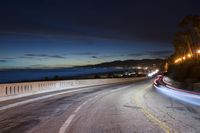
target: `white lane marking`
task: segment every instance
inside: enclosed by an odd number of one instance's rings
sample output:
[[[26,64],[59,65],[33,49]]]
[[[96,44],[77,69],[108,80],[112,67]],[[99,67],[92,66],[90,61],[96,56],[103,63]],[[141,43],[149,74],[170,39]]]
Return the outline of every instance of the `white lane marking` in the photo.
[[[78,107],[77,106],[76,110],[73,112],[76,113],[86,104],[87,104],[88,101],[86,101],[83,103]]]
[[[69,117],[65,122],[61,128],[60,127],[59,133],[65,133],[66,130],[75,116],[75,114],[70,115]]]
[[[62,92],[53,94],[40,97],[27,100],[15,103],[0,107],[0,111],[7,109],[8,109],[19,106],[29,103],[45,99],[55,96],[63,94],[75,92],[79,91],[84,90],[94,89],[95,87],[91,88],[89,88],[85,89],[87,88],[82,89],[78,89],[69,91]]]
[[[72,113],[64,123],[61,128],[60,127],[59,133],[65,133],[67,129],[70,125],[70,124],[75,116],[76,116],[76,113],[86,104],[91,100],[93,99],[91,98],[89,99],[76,108],[76,109],[73,113],[73,115]]]
[[[80,106],[77,108],[76,109],[74,112],[77,113],[81,108],[81,106]]]
[[[84,105],[87,104],[88,101],[86,101],[82,104]]]
[[[91,98],[86,101],[76,108],[76,110],[72,113],[74,114],[71,114],[61,127],[59,131],[59,133],[65,133],[70,125],[72,121],[76,115],[77,112],[78,114],[78,112],[84,105],[93,100],[101,95],[109,94],[109,93],[118,91],[122,89],[128,88],[131,86],[129,85],[127,86],[113,90],[108,92],[104,92],[98,95],[97,95],[93,98]]]

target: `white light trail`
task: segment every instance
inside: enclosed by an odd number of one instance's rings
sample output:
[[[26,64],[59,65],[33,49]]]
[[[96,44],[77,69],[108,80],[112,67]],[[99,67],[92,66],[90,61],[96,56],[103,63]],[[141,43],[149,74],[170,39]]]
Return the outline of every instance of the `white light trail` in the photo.
[[[192,104],[200,106],[200,95],[193,94],[185,92],[172,89],[169,88],[164,86],[158,86],[154,84],[154,87],[160,92],[168,96],[172,97],[181,101],[182,101]]]
[[[151,77],[159,72],[159,70],[157,68],[155,71],[148,73],[148,77]]]

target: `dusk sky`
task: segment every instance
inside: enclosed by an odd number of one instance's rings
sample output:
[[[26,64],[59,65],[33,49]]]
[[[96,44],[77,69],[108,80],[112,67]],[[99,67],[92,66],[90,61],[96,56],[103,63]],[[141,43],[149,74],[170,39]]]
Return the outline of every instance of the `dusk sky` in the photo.
[[[178,24],[186,15],[200,15],[200,4],[199,0],[151,0],[123,0],[119,1],[115,0],[90,0],[71,1],[65,0],[0,0],[0,68],[0,69],[9,68],[22,68],[61,67],[70,67],[79,65],[94,64],[110,61],[132,59],[157,58],[164,58],[173,53],[173,49],[172,40]]]

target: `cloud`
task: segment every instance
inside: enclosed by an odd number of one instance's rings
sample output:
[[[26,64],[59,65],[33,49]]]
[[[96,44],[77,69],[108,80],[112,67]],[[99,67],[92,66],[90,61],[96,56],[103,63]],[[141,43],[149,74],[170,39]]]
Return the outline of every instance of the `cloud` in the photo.
[[[53,55],[48,57],[54,58],[57,58],[64,59],[65,57],[58,55]]]
[[[121,56],[135,57],[143,57],[147,58],[145,57],[156,58],[165,58],[172,54],[173,52],[169,50],[163,50],[159,51],[149,51],[138,53],[131,53],[124,55]]]
[[[97,59],[103,59],[107,58],[116,57],[117,55],[97,55],[99,56],[94,55],[89,57],[92,57],[90,58]],[[119,56],[120,55],[118,55],[118,56]]]
[[[95,56],[91,56],[91,58],[95,59],[99,59],[99,57]]]
[[[17,58],[8,57],[4,57],[6,58],[0,58],[0,63],[5,63],[15,59]]]
[[[31,59],[35,57],[30,56],[21,56],[17,58],[22,59]]]
[[[74,53],[77,55],[97,55],[97,53],[93,52],[83,52],[79,53]]]
[[[41,54],[23,54],[25,55],[19,58],[30,58],[37,57],[50,58],[56,58],[63,59],[66,57],[59,55],[55,55]]]
[[[101,58],[109,58],[115,56],[113,55],[114,56],[110,55],[104,55],[106,56],[101,56]]]
[[[136,57],[139,57],[144,55],[144,53],[131,53],[126,56]]]
[[[9,60],[2,59],[0,59],[0,63],[5,63]]]

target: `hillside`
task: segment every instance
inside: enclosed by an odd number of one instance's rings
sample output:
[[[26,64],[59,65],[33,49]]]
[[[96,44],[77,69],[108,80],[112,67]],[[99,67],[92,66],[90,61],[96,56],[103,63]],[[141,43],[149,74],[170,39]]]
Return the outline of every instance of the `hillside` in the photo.
[[[143,59],[141,60],[128,60],[120,61],[120,60],[109,62],[100,63],[100,64],[91,65],[81,66],[84,67],[126,67],[137,66],[141,66],[139,65],[143,66],[147,66],[155,64],[157,65],[161,65],[164,61],[163,59]]]

